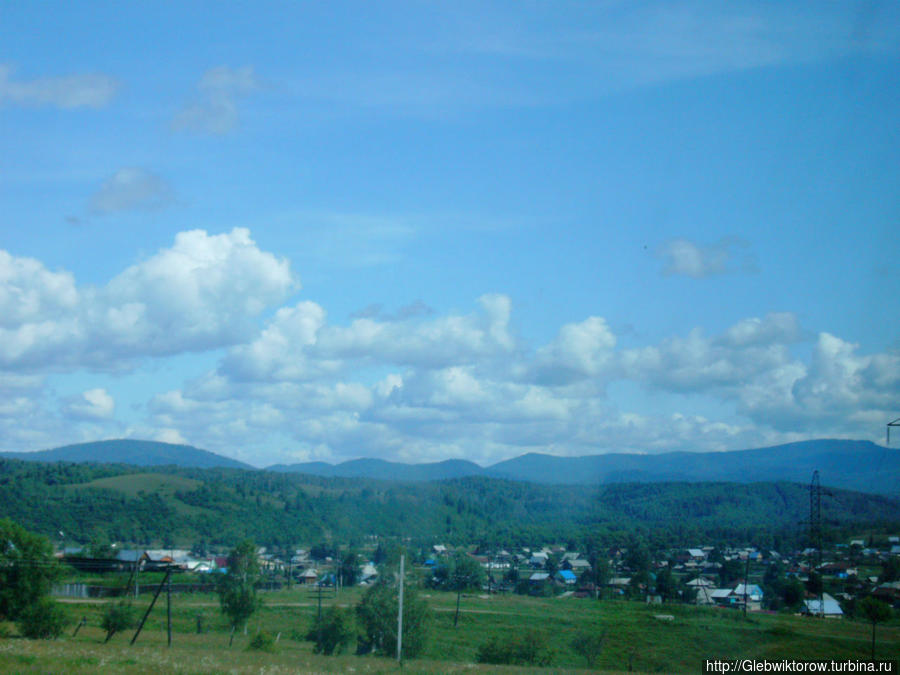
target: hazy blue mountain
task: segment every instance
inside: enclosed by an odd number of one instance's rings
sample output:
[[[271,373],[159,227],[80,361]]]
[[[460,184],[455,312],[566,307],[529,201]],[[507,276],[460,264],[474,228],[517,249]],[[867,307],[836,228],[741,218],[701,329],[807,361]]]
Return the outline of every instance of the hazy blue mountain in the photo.
[[[774,481],[809,482],[814,470],[820,471],[821,484],[873,493],[900,494],[900,452],[866,441],[823,439],[741,451],[693,453],[678,452],[649,455],[615,453],[576,457],[564,457],[531,453],[484,468],[462,459],[429,464],[404,464],[372,459],[353,460],[336,465],[319,462],[269,467],[273,471],[305,473],[310,475],[403,480],[437,480],[478,475],[547,484],[601,484],[631,482],[718,481],[747,483]]]
[[[330,477],[355,477],[388,480],[409,481],[426,481],[451,479],[484,474],[484,469],[475,463],[465,460],[448,460],[434,463],[412,464],[398,463],[377,459],[357,459],[335,465],[319,462],[271,466],[266,470],[282,472],[302,473]]]
[[[632,482],[735,482],[744,483],[778,481],[808,483],[814,470],[819,470],[822,485],[879,494],[900,494],[900,451],[865,441],[823,439],[741,451],[692,453],[678,452],[649,455],[614,453],[576,457],[567,457],[530,453],[486,467],[458,459],[432,463],[410,464],[374,459],[357,459],[335,465],[319,462],[270,466],[267,471],[333,477],[407,481],[428,481],[480,476],[547,484],[587,485]],[[2,457],[49,462],[59,461],[133,464],[141,466],[172,465],[201,468],[218,467],[254,469],[247,464],[190,446],[148,441],[116,440],[80,444],[32,453],[1,453]]]
[[[268,471],[283,473],[300,473],[304,474],[328,477],[334,476],[335,465],[319,461],[310,462],[291,464],[279,464],[271,465],[265,469]]]
[[[821,484],[874,493],[900,494],[900,452],[867,441],[835,440],[823,439],[741,451],[702,453],[677,452],[652,455],[641,455],[616,453],[578,457],[561,457],[532,453],[493,465],[485,471],[488,476],[535,482],[569,484],[626,482],[701,481],[722,481],[748,483],[766,481],[786,481],[808,483],[814,470],[819,470]]]
[[[226,468],[253,469],[254,467],[230,458],[190,446],[151,441],[121,439],[75,444],[48,450],[32,452],[16,452],[0,453],[0,457],[30,461],[47,462],[74,462],[117,463],[144,466],[174,465],[184,467],[203,468],[222,467]]]

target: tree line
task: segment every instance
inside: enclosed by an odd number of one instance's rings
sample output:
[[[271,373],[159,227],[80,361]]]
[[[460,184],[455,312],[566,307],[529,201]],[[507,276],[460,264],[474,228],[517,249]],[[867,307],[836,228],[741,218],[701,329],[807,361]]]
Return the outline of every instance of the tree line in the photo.
[[[788,483],[670,483],[569,486],[540,485],[480,477],[421,483],[334,478],[230,469],[200,469],[30,462],[0,459],[0,512],[35,531],[65,542],[89,542],[101,533],[109,540],[141,546],[187,547],[201,540],[210,546],[224,546],[247,537],[269,547],[330,540],[357,544],[373,533],[385,537],[410,536],[423,544],[439,542],[511,549],[546,541],[577,541],[581,547],[598,538],[607,545],[623,545],[636,534],[655,548],[693,544],[747,544],[779,550],[804,544],[806,533],[801,521],[808,517],[808,492],[805,486]],[[900,501],[886,497],[835,490],[823,500],[822,513],[829,537],[840,538],[861,528],[886,532],[899,525]],[[171,479],[171,490],[133,489],[148,474]]]

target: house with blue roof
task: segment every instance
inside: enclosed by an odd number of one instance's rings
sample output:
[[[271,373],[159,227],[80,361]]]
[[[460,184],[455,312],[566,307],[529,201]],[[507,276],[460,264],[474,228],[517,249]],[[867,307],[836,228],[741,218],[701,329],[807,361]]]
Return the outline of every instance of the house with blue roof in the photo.
[[[555,574],[555,579],[561,581],[567,585],[573,585],[577,582],[576,575],[570,570],[560,570]]]

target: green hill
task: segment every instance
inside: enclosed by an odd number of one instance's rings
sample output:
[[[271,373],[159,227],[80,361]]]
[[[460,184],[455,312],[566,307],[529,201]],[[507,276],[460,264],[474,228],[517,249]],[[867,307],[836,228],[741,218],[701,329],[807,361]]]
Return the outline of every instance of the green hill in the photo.
[[[237,470],[161,467],[151,470],[120,465],[46,464],[0,459],[0,511],[27,528],[54,537],[62,530],[68,539],[85,542],[101,530],[114,540],[146,545],[167,542],[186,546],[201,540],[228,545],[248,536],[265,546],[331,540],[362,542],[367,536],[410,537],[422,543],[493,543],[506,546],[531,545],[538,541],[563,541],[599,538],[610,543],[627,541],[637,533],[660,543],[712,542],[747,543],[772,547],[776,541],[804,543],[805,529],[800,523],[808,516],[809,494],[805,485],[790,483],[676,483],[585,485],[542,485],[481,477],[412,483]],[[823,499],[822,513],[829,535],[836,537],[863,529],[900,529],[900,499],[832,489]]]

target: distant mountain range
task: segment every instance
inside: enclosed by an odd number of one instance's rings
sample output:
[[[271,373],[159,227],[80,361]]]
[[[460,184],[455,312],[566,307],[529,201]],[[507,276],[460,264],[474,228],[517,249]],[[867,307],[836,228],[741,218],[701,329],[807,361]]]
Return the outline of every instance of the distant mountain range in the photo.
[[[765,448],[725,452],[674,452],[650,455],[615,453],[574,457],[564,457],[535,453],[530,453],[486,467],[462,460],[455,460],[426,464],[402,464],[373,459],[355,460],[333,465],[320,462],[272,466],[267,470],[296,472],[325,476],[378,478],[409,481],[446,479],[468,476],[483,476],[549,484],[600,484],[634,482],[695,482],[718,481],[746,483],[772,481],[810,482],[814,470],[819,470],[821,484],[878,494],[900,494],[900,452],[866,441],[824,439],[799,442]]]
[[[470,461],[456,459],[433,463],[411,464],[391,462],[378,459],[357,459],[334,465],[322,462],[315,462],[286,465],[279,464],[268,467],[267,470],[277,472],[300,473],[330,477],[361,477],[375,479],[405,481],[424,481],[441,480],[474,476],[491,476],[490,469],[486,469]],[[522,478],[518,480],[528,480],[536,483],[533,478]]]
[[[252,466],[233,459],[187,445],[182,445],[151,441],[122,439],[93,442],[69,445],[48,450],[32,452],[14,452],[0,453],[3,458],[42,462],[105,463],[127,464],[141,466],[155,466],[174,465],[184,467],[205,468],[222,467],[253,470]]]
[[[810,482],[813,471],[819,470],[821,484],[864,492],[893,495],[900,494],[900,452],[866,441],[823,439],[741,451],[696,453],[678,452],[649,455],[614,453],[576,457],[564,457],[531,453],[486,467],[464,460],[450,460],[434,463],[410,464],[374,459],[357,459],[335,465],[319,462],[270,466],[267,471],[298,473],[329,477],[349,477],[402,481],[429,481],[476,476],[549,484],[599,484],[633,482],[691,482],[720,481],[746,483],[772,481]],[[172,465],[201,468],[220,467],[254,470],[250,465],[190,446],[147,441],[117,440],[72,445],[45,451],[25,453],[1,453],[0,457],[47,462],[59,461],[132,464],[142,466]]]

